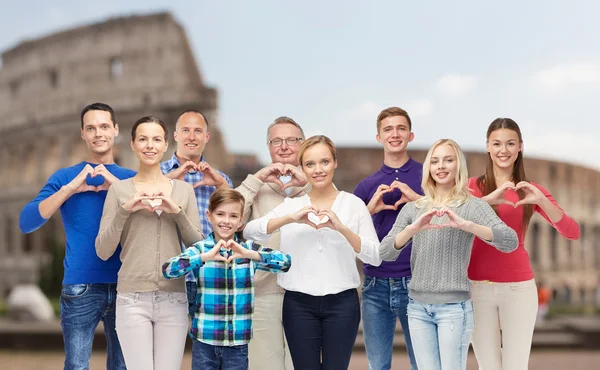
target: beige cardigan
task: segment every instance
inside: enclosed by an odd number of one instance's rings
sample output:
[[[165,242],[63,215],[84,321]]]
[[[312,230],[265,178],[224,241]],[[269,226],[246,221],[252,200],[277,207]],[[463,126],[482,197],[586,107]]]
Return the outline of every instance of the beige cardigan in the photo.
[[[133,197],[136,191],[132,178],[113,183],[108,191],[104,206],[99,233],[95,241],[96,251],[101,259],[106,260],[114,254],[120,242],[122,249],[120,255],[122,265],[118,274],[117,290],[123,293],[156,291],[185,292],[185,279],[168,280],[163,277],[161,267],[166,260],[181,253],[181,244],[177,230],[178,226],[185,245],[190,245],[202,239],[196,199],[192,185],[179,180],[173,180],[171,199],[182,208],[178,214],[169,214],[163,211],[160,216],[155,212],[140,210],[131,214],[121,206]]]
[[[283,202],[288,195],[280,189],[279,185],[274,183],[264,183],[251,173],[236,190],[242,194],[245,200],[245,204],[243,221],[246,225],[249,221],[262,217],[274,208]],[[277,285],[277,275],[263,271],[257,270],[255,276],[255,295],[278,293],[285,291]],[[271,249],[280,250],[280,233],[276,230],[266,243],[260,243]],[[311,190],[311,185],[307,183],[304,187],[293,187],[289,197],[294,198],[302,196]]]

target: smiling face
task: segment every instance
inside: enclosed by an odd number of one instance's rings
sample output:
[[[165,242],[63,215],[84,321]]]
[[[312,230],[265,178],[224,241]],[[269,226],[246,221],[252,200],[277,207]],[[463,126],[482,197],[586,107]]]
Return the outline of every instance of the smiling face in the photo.
[[[298,166],[298,158],[299,150],[302,144],[302,140],[297,140],[294,144],[290,145],[287,143],[285,139],[302,138],[302,133],[299,128],[292,124],[288,123],[280,123],[274,125],[271,129],[268,136],[269,142],[276,140],[282,140],[281,145],[277,146],[268,143],[272,163],[277,163],[290,164],[294,166]]]
[[[391,116],[382,120],[376,140],[384,146],[384,151],[388,153],[398,153],[406,151],[408,143],[413,140],[414,136],[410,129],[410,125],[405,116]]]
[[[177,155],[188,159],[201,157],[206,144],[210,138],[210,134],[208,131],[208,125],[202,116],[195,112],[187,112],[180,116],[176,124],[176,130],[174,133],[174,139],[177,143]]]
[[[112,150],[114,143],[114,139],[119,133],[118,125],[113,123],[110,112],[99,110],[91,110],[86,112],[83,118],[83,127],[81,130],[81,138],[85,141],[89,151],[95,154],[103,155]]]
[[[488,152],[494,166],[499,168],[512,170],[514,164],[518,157],[519,153],[522,149],[522,145],[517,132],[511,129],[501,128],[490,133],[486,146]]]
[[[212,225],[216,241],[223,239],[226,240],[233,239],[235,233],[240,226],[242,219],[243,205],[239,202],[230,202],[232,201],[219,204],[213,211],[207,211],[207,217]]]
[[[333,154],[328,146],[322,143],[318,143],[306,149],[303,154],[302,159],[302,168],[306,176],[308,181],[312,186],[314,188],[324,187],[329,185],[332,183],[335,170],[337,167],[337,161],[334,159]]]
[[[430,162],[430,175],[436,184],[436,187],[441,188],[452,188],[456,183],[456,179],[458,167],[458,162],[456,153],[453,147],[448,144],[442,144],[435,148],[432,154]]]
[[[138,125],[135,131],[135,138],[131,143],[131,147],[141,163],[147,166],[159,165],[164,153],[167,149],[168,145],[165,139],[165,131],[158,123],[150,122],[146,122]]]

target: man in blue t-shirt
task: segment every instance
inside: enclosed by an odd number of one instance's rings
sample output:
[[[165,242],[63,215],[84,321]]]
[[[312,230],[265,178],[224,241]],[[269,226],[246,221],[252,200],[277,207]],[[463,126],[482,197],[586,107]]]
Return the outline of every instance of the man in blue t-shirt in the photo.
[[[60,300],[60,316],[65,348],[65,369],[88,369],[96,326],[103,321],[107,344],[107,370],[120,370],[126,368],[115,328],[115,306],[117,274],[121,265],[120,258],[120,250],[107,261],[102,261],[96,254],[95,245],[108,187],[117,180],[133,177],[135,172],[118,166],[114,163],[113,156],[114,139],[119,134],[119,128],[115,121],[114,110],[104,103],[95,103],[85,107],[81,113],[81,136],[88,148],[88,157],[85,161],[70,167],[60,169],[53,174],[34,200],[26,205],[21,213],[19,222],[22,233],[30,233],[38,229],[59,209],[62,217],[66,236],[66,247],[63,283]]]
[[[379,170],[359,183],[353,193],[364,201],[370,212],[380,241],[388,234],[404,204],[417,199],[421,196],[422,164],[411,159],[407,152],[407,146],[414,138],[410,117],[404,109],[391,107],[382,111],[377,118],[377,141],[384,146],[384,163]],[[364,265],[364,281],[361,300],[364,341],[370,370],[389,370],[391,366],[393,343],[397,316],[400,320],[412,369],[417,369],[411,342],[407,316],[408,294],[407,286],[411,277],[410,259],[411,245],[405,247],[397,260],[393,262],[384,262],[379,266]]]

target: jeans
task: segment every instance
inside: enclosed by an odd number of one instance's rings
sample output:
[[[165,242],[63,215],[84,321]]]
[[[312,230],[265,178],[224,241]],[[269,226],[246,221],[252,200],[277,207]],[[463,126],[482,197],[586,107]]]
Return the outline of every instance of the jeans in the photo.
[[[60,317],[64,341],[65,357],[64,370],[78,370],[89,369],[89,362],[92,352],[92,347],[95,331],[100,321],[103,321],[107,347],[107,356],[106,369],[111,370],[126,370],[125,363],[115,328],[115,314],[116,284],[71,284],[62,286],[60,301]]]
[[[407,350],[412,370],[417,370],[408,322],[407,307],[409,299],[407,286],[410,281],[410,277],[398,278],[380,278],[365,276],[362,291],[361,305],[363,318],[363,332],[367,357],[370,370],[391,370],[393,343],[396,325],[396,318],[399,318],[404,335]]]
[[[473,304],[471,300],[456,303],[438,304],[422,304],[410,298],[407,312],[415,356],[419,368],[429,370],[466,370],[468,350],[472,337],[474,326]]]
[[[186,289],[188,304],[188,308],[190,320],[194,321],[193,320],[195,314],[196,308],[197,286],[197,282],[193,281],[186,281]]]
[[[339,370],[348,368],[360,320],[360,306],[356,289],[350,289],[339,293],[322,296],[314,296],[298,292],[286,291],[284,296],[283,309],[283,322],[285,333],[289,346],[294,368],[298,370]]]
[[[180,370],[188,331],[188,307],[186,294],[182,292],[153,291],[149,292],[119,293],[117,297],[116,310],[116,328],[122,347],[128,370]]]
[[[204,343],[194,339],[194,343],[192,349],[192,370],[248,370],[248,345],[230,346],[215,346]]]

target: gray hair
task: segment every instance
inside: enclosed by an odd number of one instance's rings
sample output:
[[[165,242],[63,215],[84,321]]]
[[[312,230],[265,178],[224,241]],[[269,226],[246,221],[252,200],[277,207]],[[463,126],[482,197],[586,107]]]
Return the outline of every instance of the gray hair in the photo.
[[[302,139],[305,139],[305,135],[303,130],[302,128],[296,121],[289,117],[285,116],[282,116],[275,119],[272,124],[268,127],[267,132],[267,144],[270,138],[270,132],[273,127],[278,124],[290,124],[296,127],[300,130]]]

